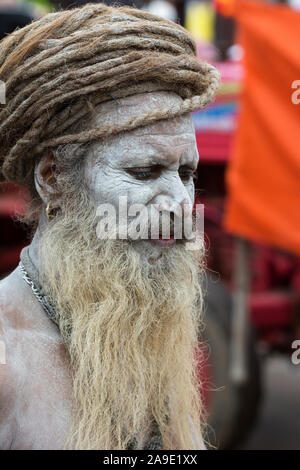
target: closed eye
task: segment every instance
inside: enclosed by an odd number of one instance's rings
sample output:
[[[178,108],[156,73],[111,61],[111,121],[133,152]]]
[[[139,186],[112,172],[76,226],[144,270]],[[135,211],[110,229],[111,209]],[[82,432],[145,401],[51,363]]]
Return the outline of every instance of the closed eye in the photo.
[[[159,177],[165,168],[161,165],[153,165],[146,167],[136,167],[126,168],[126,172],[137,179],[147,181],[145,180],[155,179]],[[186,166],[181,166],[178,171],[178,173],[182,181],[186,183],[189,182],[193,178],[195,181],[197,178],[197,172],[190,167]]]
[[[132,176],[140,180],[146,180],[158,178],[160,176],[163,167],[160,165],[151,165],[153,166],[145,167],[127,168],[126,171]]]

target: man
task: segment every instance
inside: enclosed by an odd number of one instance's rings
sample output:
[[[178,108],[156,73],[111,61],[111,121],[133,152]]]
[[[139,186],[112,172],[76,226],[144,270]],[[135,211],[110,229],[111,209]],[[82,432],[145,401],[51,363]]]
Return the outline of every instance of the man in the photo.
[[[13,34],[0,44],[0,79],[6,84],[6,105],[0,109],[0,159],[3,179],[26,185],[32,198],[25,218],[36,228],[31,244],[22,251],[20,266],[0,284],[0,338],[6,350],[5,364],[0,365],[0,441],[2,449],[143,449],[203,449],[201,408],[196,370],[196,353],[201,293],[198,276],[202,259],[187,248],[187,239],[161,238],[161,214],[169,215],[172,232],[181,209],[190,213],[194,202],[193,176],[198,160],[194,129],[189,112],[205,105],[212,99],[219,84],[219,74],[212,66],[197,60],[194,42],[182,27],[154,15],[126,7],[118,8],[89,4],[84,7],[50,14]],[[138,203],[149,216],[153,206],[159,215],[159,235],[151,238],[135,237],[131,229],[138,219],[131,210]],[[103,208],[111,210],[108,226],[116,214],[118,236],[104,238],[99,216]],[[126,199],[129,214],[122,218],[120,199]],[[128,222],[127,236],[123,237],[118,229]]]

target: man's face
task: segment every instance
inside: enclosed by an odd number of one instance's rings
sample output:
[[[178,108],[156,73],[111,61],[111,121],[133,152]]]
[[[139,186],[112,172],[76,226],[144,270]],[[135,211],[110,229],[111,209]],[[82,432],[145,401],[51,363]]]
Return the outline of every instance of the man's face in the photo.
[[[113,205],[118,215],[119,196],[126,196],[128,207],[134,204],[141,204],[147,208],[154,204],[166,213],[176,212],[179,208],[192,208],[194,203],[194,189],[193,174],[197,167],[198,161],[198,156],[193,123],[190,115],[184,115],[173,119],[158,121],[150,125],[109,137],[102,142],[94,144],[85,162],[85,179],[90,190],[92,198],[97,206],[104,203]],[[145,93],[106,103],[97,112],[97,119],[98,123],[107,122],[118,122],[126,120],[134,115],[144,113],[168,105],[176,105],[181,99],[177,94],[163,91],[159,92]],[[152,252],[158,252],[177,243],[174,239],[168,241],[160,240],[143,241],[136,245],[142,245],[142,249],[151,245]]]

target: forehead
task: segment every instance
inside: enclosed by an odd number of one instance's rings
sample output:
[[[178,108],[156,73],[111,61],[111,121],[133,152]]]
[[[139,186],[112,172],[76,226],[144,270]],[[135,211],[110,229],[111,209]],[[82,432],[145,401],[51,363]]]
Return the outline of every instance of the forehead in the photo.
[[[197,158],[197,154],[194,125],[190,113],[170,119],[164,119],[160,121],[154,121],[152,124],[132,130],[109,136],[99,142],[95,142],[92,146],[94,159],[105,159],[108,154],[111,156],[116,152],[119,162],[123,158],[128,159],[129,156],[128,151],[133,156],[141,153],[148,156],[159,154],[167,158],[171,148],[175,158],[179,152],[181,156],[187,155],[193,158]],[[159,92],[155,91],[150,93],[145,93],[103,103],[96,110],[96,114],[95,118],[98,125],[109,124],[122,123],[135,116],[139,116],[144,113],[155,112],[159,109],[165,109],[179,104],[183,101],[180,96],[172,92],[167,92],[163,91]]]

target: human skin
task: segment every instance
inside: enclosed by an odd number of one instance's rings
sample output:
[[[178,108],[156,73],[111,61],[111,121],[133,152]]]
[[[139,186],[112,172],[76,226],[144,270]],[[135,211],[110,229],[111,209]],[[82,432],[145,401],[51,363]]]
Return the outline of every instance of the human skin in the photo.
[[[28,285],[24,282],[20,269],[16,268],[12,274],[0,282],[0,339],[6,345],[6,364],[0,364],[0,449],[61,449],[66,438],[70,422],[70,399],[72,387],[68,366],[68,356],[58,329],[47,316]],[[171,211],[179,204],[192,206],[194,201],[194,187],[192,173],[197,167],[198,157],[193,124],[190,115],[152,124],[121,135],[112,136],[104,143],[95,143],[84,163],[84,177],[96,206],[102,203],[109,203],[118,208],[118,196],[127,194],[128,203],[157,204],[164,210]],[[134,114],[151,110],[156,106],[175,103],[181,98],[173,93],[163,92],[155,92],[126,98],[117,102],[109,102],[97,109],[97,120],[126,119]],[[36,167],[35,178],[36,188],[45,205],[50,201],[57,207],[62,196],[54,193],[49,175],[52,162],[50,156],[45,156]],[[144,255],[144,262],[157,259],[161,251],[171,247],[163,242],[144,241],[137,247]],[[39,234],[48,223],[43,210],[37,231],[30,246],[31,256],[38,270],[38,253]],[[160,170],[147,169],[147,179],[140,177],[150,165],[160,165]]]

